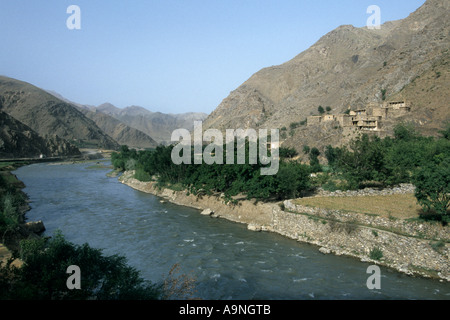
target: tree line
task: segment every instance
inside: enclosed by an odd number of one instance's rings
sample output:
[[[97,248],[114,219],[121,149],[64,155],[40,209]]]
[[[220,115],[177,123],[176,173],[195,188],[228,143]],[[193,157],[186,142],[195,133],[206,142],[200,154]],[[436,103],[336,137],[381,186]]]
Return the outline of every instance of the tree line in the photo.
[[[348,146],[338,147],[327,146],[324,153],[330,168],[334,175],[340,176],[344,182],[342,186],[345,189],[357,189],[371,184],[383,187],[397,185],[401,183],[413,183],[416,188],[415,195],[419,203],[426,212],[434,213],[445,220],[449,219],[448,212],[450,204],[450,124],[445,130],[440,132],[440,137],[428,137],[420,135],[411,125],[400,124],[394,128],[394,136],[381,139],[375,136],[363,135],[351,141]]]
[[[258,158],[256,165],[249,162],[249,144],[247,140],[245,153],[246,159],[244,164],[206,164],[203,160],[202,164],[185,164],[175,165],[171,158],[173,146],[158,146],[155,150],[137,151],[122,145],[119,153],[112,153],[112,164],[116,169],[125,170],[135,170],[135,177],[142,181],[150,181],[153,177],[159,185],[178,185],[194,194],[223,194],[227,201],[233,201],[233,197],[244,194],[247,199],[266,200],[279,200],[298,197],[301,193],[311,189],[310,175],[311,171],[309,166],[296,161],[291,160],[296,151],[292,149],[280,148],[280,160],[278,173],[274,175],[260,175],[260,169],[264,166]],[[237,148],[234,147],[235,159],[237,154]],[[223,153],[224,163],[226,158],[226,152]],[[222,150],[227,150],[225,145]]]

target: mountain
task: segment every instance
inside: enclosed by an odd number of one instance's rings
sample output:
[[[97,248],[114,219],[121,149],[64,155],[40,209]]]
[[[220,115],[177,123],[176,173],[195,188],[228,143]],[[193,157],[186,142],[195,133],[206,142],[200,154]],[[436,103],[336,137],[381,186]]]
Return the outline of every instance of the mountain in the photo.
[[[55,91],[47,90],[52,95],[66,102],[75,106],[79,110],[88,118],[94,121],[98,127],[111,137],[121,145],[126,145],[132,148],[154,148],[159,144],[146,134],[127,125],[106,113],[101,112],[93,106],[80,104],[67,99]],[[113,108],[119,109],[111,105],[109,105]]]
[[[117,119],[107,114],[103,113],[99,111],[91,111],[87,109],[80,109],[81,112],[87,117],[95,122],[97,126],[114,139],[121,145],[126,145],[132,148],[155,148],[158,144],[155,140],[148,135],[141,131],[136,129],[129,126]]]
[[[98,147],[106,149],[119,149],[119,144],[99,128],[94,121],[88,118],[74,106],[64,101],[59,99],[47,92],[28,83],[2,76],[0,76],[0,110],[8,114],[29,127],[42,137],[47,136],[58,136],[59,139],[63,139],[73,143],[79,146]]]
[[[0,110],[0,158],[6,159],[11,158],[36,158],[42,155],[47,157],[62,156],[68,156],[81,155],[80,151],[73,145],[56,136],[41,137],[29,127]]]
[[[203,129],[216,128],[221,130],[243,128],[280,128],[304,122],[310,115],[318,115],[318,106],[330,107],[330,114],[337,115],[345,112],[350,108],[354,110],[365,108],[371,104],[378,105],[386,101],[404,100],[411,104],[411,111],[407,116],[399,117],[397,121],[412,121],[419,131],[434,134],[450,120],[449,104],[449,67],[450,63],[449,42],[449,19],[450,1],[430,0],[405,19],[384,23],[379,30],[371,30],[365,27],[357,28],[350,25],[341,26],[325,35],[308,49],[282,65],[265,68],[256,73],[224,99],[218,107],[208,116],[203,125]],[[284,143],[300,150],[303,145],[330,144],[336,145],[345,142],[343,131],[335,126],[318,125],[304,126],[290,132],[289,137],[284,137]],[[385,125],[384,130],[389,134],[396,121]]]
[[[163,144],[170,143],[171,135],[174,130],[182,128],[192,130],[194,122],[197,120],[202,121],[207,118],[207,114],[194,112],[178,114],[167,114],[159,112],[153,112],[138,106],[130,106],[123,109],[118,108],[109,103],[105,103],[95,108],[90,108],[90,110],[109,115],[131,127],[139,130],[152,137],[157,142]]]

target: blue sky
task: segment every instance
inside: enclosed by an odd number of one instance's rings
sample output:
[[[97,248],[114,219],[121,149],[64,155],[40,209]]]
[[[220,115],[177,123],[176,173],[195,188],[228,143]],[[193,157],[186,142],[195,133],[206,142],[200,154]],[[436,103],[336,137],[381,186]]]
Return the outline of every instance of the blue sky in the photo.
[[[260,69],[286,62],[315,43],[323,35],[343,24],[351,24],[357,27],[364,27],[369,16],[366,12],[369,5],[378,5],[381,9],[381,22],[405,18],[423,4],[425,0],[323,0],[315,1],[293,0],[163,0],[0,0],[0,74],[28,82],[44,89],[53,90],[78,103],[94,105],[109,102],[121,108],[132,105],[139,105],[150,110],[168,113],[197,112],[211,113],[227,95]],[[66,12],[69,5],[77,5],[81,10],[81,30],[69,30],[65,24],[70,15]]]

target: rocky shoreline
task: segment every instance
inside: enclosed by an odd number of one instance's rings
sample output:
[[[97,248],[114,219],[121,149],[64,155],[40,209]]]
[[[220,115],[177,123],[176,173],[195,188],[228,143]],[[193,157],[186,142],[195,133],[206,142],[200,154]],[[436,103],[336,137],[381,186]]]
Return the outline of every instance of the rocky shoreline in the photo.
[[[227,204],[220,195],[206,196],[196,196],[183,191],[176,191],[166,188],[158,188],[155,182],[142,182],[134,178],[134,171],[125,172],[119,177],[119,181],[137,190],[159,196],[172,203],[199,209],[203,215],[218,218],[223,218],[235,222],[247,224],[248,230],[274,232],[295,240],[319,246],[319,251],[325,254],[331,254],[351,256],[365,262],[382,265],[410,275],[439,279],[443,281],[450,281],[449,255],[450,251],[448,228],[437,224],[419,223],[412,223],[404,221],[393,221],[387,218],[372,216],[367,216],[363,214],[316,208],[305,207],[293,204],[290,200],[278,203],[264,203],[245,200],[240,201],[238,205]],[[411,192],[410,186],[403,186],[396,190],[382,192]],[[382,257],[374,257],[375,249],[382,253]],[[345,192],[336,194],[341,197]]]

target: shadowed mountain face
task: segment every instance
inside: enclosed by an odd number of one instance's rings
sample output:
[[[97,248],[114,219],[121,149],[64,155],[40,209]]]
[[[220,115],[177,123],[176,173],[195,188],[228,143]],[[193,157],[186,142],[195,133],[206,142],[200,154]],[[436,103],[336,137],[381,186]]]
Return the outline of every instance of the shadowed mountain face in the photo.
[[[120,146],[116,141],[106,134],[90,119],[72,105],[59,99],[43,90],[24,82],[9,78],[0,76],[0,102],[1,110],[29,127],[43,137],[47,135],[55,136],[73,143],[79,146],[92,146],[107,149],[116,149]]]
[[[80,151],[76,147],[64,140],[56,136],[41,137],[29,127],[20,122],[9,115],[0,111],[0,158],[36,158],[42,155],[47,157],[58,156],[68,156],[81,155]]]
[[[155,140],[148,135],[141,131],[131,127],[111,116],[107,114],[97,111],[90,111],[86,109],[80,109],[81,112],[87,117],[95,122],[97,126],[119,143],[121,145],[126,145],[132,148],[155,148],[158,144]]]
[[[419,130],[428,133],[436,133],[450,117],[449,106],[449,72],[450,54],[448,13],[450,9],[450,1],[429,0],[406,19],[384,23],[379,31],[345,25],[334,30],[324,36],[310,48],[284,64],[263,69],[255,74],[227,97],[205,121],[204,128],[230,129],[237,128],[276,128],[289,127],[290,123],[304,121],[308,116],[318,114],[318,106],[330,106],[332,115],[342,113],[350,107],[353,109],[364,108],[370,103],[380,104],[384,99],[389,100],[401,99],[409,101],[412,105],[411,113],[406,120],[414,122]],[[342,140],[335,135],[335,140],[328,139],[330,132],[322,132],[326,129],[295,134],[285,140],[292,146],[302,146],[320,140],[324,143],[339,144]]]

